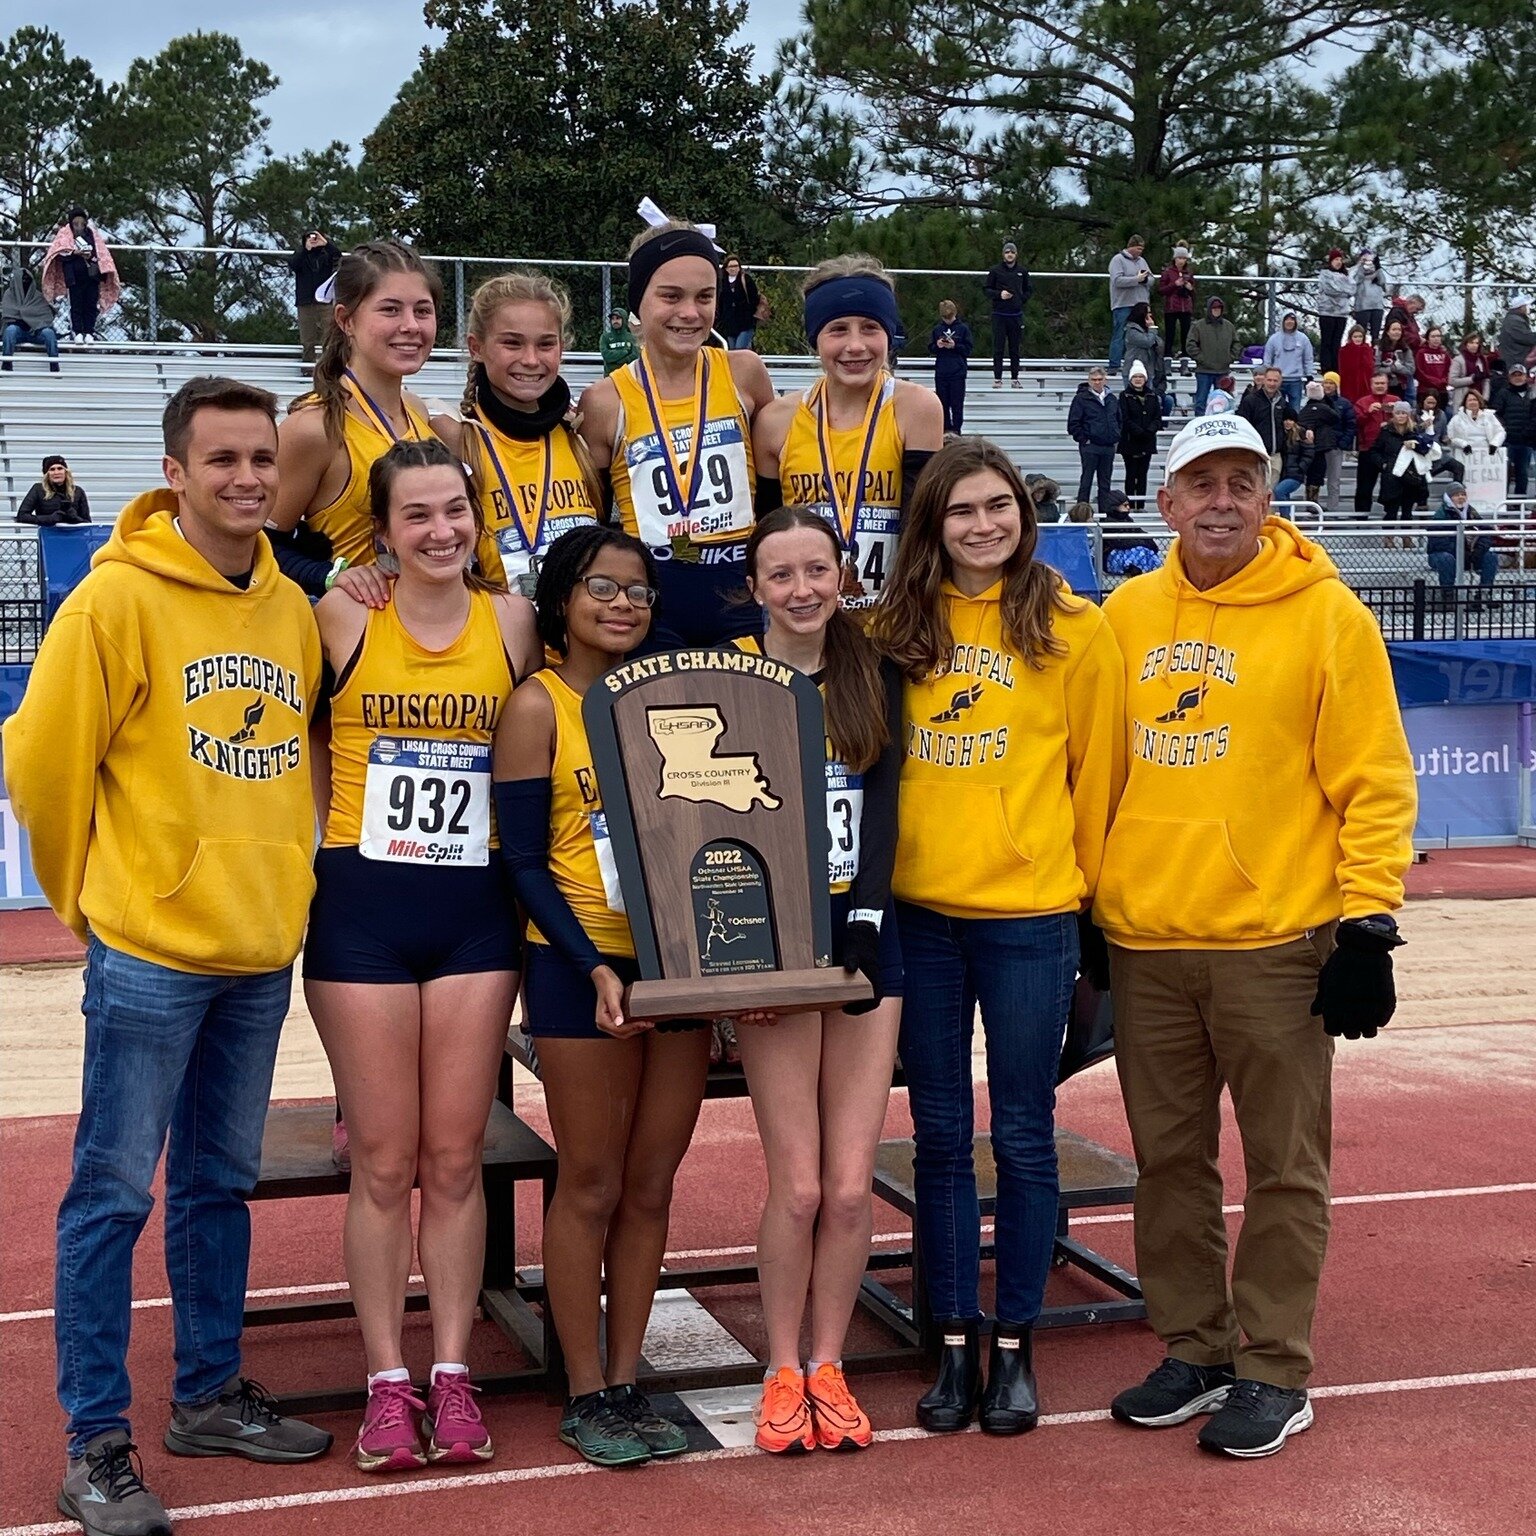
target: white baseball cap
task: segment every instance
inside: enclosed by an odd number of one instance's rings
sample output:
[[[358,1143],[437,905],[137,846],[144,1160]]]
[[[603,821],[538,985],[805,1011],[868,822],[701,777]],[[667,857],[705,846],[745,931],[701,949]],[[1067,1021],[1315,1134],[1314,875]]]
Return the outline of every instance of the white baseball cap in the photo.
[[[1181,429],[1171,443],[1164,471],[1166,479],[1203,456],[1220,451],[1237,450],[1250,452],[1268,464],[1271,455],[1257,431],[1245,418],[1232,414],[1221,414],[1196,418]]]

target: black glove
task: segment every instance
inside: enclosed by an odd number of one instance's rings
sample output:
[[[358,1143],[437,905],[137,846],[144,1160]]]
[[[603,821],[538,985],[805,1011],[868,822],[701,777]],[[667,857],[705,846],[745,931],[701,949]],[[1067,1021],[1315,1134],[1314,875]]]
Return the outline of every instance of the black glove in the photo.
[[[1079,972],[1096,991],[1107,994],[1110,990],[1109,956],[1107,942],[1102,931],[1093,921],[1089,911],[1081,911],[1077,918],[1080,951]]]
[[[851,1016],[872,1012],[883,998],[880,959],[880,931],[875,924],[866,920],[849,921],[845,931],[843,967],[850,974],[861,973],[869,982],[873,990],[873,996],[868,1000],[846,1004],[842,1010]]]
[[[1374,1037],[1392,1018],[1396,1004],[1391,951],[1403,943],[1391,918],[1381,916],[1340,922],[1335,935],[1336,946],[1319,973],[1318,988],[1310,1010],[1313,1016],[1321,1015],[1326,1034],[1353,1039]]]

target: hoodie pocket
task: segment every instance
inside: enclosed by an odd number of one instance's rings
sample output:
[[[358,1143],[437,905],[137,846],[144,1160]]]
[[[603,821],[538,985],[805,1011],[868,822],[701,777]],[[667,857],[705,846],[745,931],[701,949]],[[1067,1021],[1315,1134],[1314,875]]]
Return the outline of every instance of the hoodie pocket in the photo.
[[[302,936],[304,918],[314,885],[310,859],[294,843],[200,839],[184,872],[170,891],[153,894],[143,946],[156,954],[220,972],[252,972],[278,969],[292,961]]]
[[[1096,904],[1107,928],[1146,939],[1233,943],[1260,937],[1265,933],[1263,897],[1259,887],[1236,855],[1225,820],[1176,820],[1122,814],[1115,818],[1108,837]]]
[[[1033,858],[1017,845],[1006,816],[1000,787],[956,784],[952,782],[917,782],[901,786],[896,885],[904,899],[941,908],[1010,916],[1034,911],[1035,879]]]

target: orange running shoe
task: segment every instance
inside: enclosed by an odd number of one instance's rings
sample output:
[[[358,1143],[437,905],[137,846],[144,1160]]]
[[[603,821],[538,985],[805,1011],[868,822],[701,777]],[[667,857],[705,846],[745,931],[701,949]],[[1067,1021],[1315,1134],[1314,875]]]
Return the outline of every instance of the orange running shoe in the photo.
[[[757,1427],[755,1442],[759,1449],[772,1453],[803,1453],[816,1449],[817,1439],[806,1397],[806,1382],[800,1371],[785,1365],[764,1383],[762,1397],[753,1414]]]
[[[827,1450],[854,1450],[868,1447],[872,1443],[873,1433],[871,1423],[849,1389],[842,1370],[834,1363],[820,1365],[804,1386],[818,1445]]]

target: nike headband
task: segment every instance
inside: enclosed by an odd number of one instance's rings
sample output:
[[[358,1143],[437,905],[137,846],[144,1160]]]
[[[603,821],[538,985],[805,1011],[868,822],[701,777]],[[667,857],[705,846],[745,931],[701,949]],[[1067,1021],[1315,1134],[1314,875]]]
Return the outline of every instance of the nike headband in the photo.
[[[703,258],[718,272],[719,256],[714,243],[705,235],[696,229],[678,229],[668,231],[647,241],[635,250],[628,260],[628,306],[632,312],[637,311],[642,298],[662,265],[679,257],[696,256]]]
[[[903,333],[895,296],[887,283],[867,274],[839,278],[820,284],[804,296],[804,325],[810,344],[814,347],[819,332],[833,320],[851,317],[868,318],[882,325],[894,349]]]

